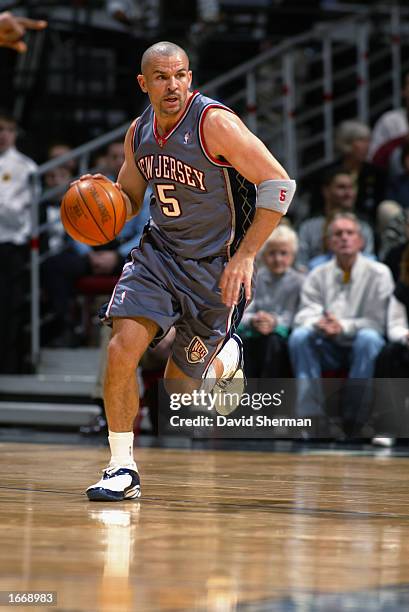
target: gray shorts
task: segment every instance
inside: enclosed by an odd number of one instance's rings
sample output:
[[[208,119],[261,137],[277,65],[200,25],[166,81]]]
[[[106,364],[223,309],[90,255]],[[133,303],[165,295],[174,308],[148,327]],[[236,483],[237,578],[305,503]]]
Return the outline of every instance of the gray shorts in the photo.
[[[152,345],[156,345],[174,325],[177,334],[172,348],[172,357],[177,366],[187,375],[198,379],[203,377],[208,367],[218,351],[235,330],[241,318],[245,304],[244,297],[235,308],[227,308],[221,301],[221,292],[218,286],[227,258],[223,256],[195,260],[185,259],[170,252],[155,236],[155,230],[151,230],[142,241],[142,245],[132,251],[132,260],[124,265],[122,274],[115,288],[107,308],[105,320],[115,317],[144,317],[157,323],[160,329]]]

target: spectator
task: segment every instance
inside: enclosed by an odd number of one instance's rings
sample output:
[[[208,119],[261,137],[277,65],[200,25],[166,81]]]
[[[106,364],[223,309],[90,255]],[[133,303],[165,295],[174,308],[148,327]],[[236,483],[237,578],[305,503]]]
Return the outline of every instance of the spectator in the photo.
[[[60,214],[60,204],[62,195],[72,179],[72,174],[69,167],[65,165],[59,166],[47,172],[44,177],[44,186],[47,191],[49,190],[53,193],[53,197],[41,203],[40,218],[41,223],[47,223],[47,230],[41,233],[41,251],[46,252],[51,251],[56,253],[64,247],[65,237],[65,230],[62,224]]]
[[[56,142],[48,147],[48,160],[55,159],[72,151],[72,147],[64,142]],[[64,164],[70,171],[73,174],[75,174],[77,170],[77,163],[75,159],[71,159]]]
[[[291,376],[288,354],[287,341],[299,300],[299,295],[303,279],[302,275],[291,267],[294,262],[298,244],[297,235],[293,230],[284,225],[280,225],[271,235],[264,245],[261,256],[264,267],[259,271],[257,276],[254,300],[244,314],[239,332],[243,339],[246,375],[250,378],[279,378]]]
[[[353,212],[356,198],[356,193],[351,176],[345,171],[338,169],[334,169],[325,176],[323,182],[322,192],[324,199],[324,214],[307,220],[302,223],[299,230],[299,248],[297,260],[298,265],[308,268],[311,259],[324,254],[328,252],[328,246],[326,243],[326,234],[325,229],[331,218],[337,212]],[[364,221],[360,222],[363,239],[362,245],[365,254],[372,254],[374,249],[374,242],[372,228]]]
[[[386,195],[387,199],[397,202],[403,209],[409,208],[409,141],[404,143],[401,149],[401,158],[402,172],[396,176],[391,178],[388,184]]]
[[[387,170],[390,157],[395,148],[402,144],[402,143],[408,135],[409,129],[408,119],[409,107],[409,73],[407,73],[404,78],[402,95],[405,103],[404,107],[385,112],[376,122],[372,132],[372,136],[369,151],[369,157],[374,164]]]
[[[116,141],[109,144],[103,157],[104,167],[98,170],[108,178],[116,182],[117,177],[122,166],[125,160],[124,149],[123,142]]]
[[[387,337],[390,343],[383,351],[383,355],[387,357],[384,364],[383,371],[383,376],[388,377],[398,377],[407,378],[409,374],[409,246],[406,245],[402,255],[400,270],[400,277],[390,301],[388,310],[387,323]]]
[[[28,178],[37,168],[35,162],[16,150],[17,126],[15,119],[6,112],[0,111],[0,279],[0,319],[2,323],[0,334],[0,373],[18,373],[24,369],[23,354],[24,301],[29,289],[28,277],[25,268],[29,257],[30,219],[30,204],[33,197]]]
[[[395,282],[398,279],[400,262],[403,251],[409,238],[409,211],[403,211],[396,203],[391,201],[387,204],[394,208],[394,213],[390,218],[380,235],[380,246],[378,251],[379,259],[385,263],[391,269]]]
[[[321,169],[312,192],[311,203],[313,211],[322,210],[324,202],[321,190],[321,177],[329,172],[340,169],[350,174],[356,191],[355,210],[359,214],[373,225],[375,225],[376,217],[376,209],[378,205],[384,198],[385,182],[385,172],[367,160],[370,138],[370,128],[365,124],[356,120],[346,120],[339,125],[336,131],[335,147],[340,157],[326,167]]]
[[[125,25],[132,26],[137,26],[139,25],[153,33],[158,30],[160,23],[160,12],[161,14],[160,0],[106,0],[106,8],[109,14],[116,20]]]
[[[385,265],[370,260],[360,254],[363,241],[359,220],[351,213],[336,214],[328,229],[328,240],[335,258],[329,262],[319,266],[306,277],[301,294],[301,306],[295,318],[295,328],[289,339],[290,358],[296,378],[299,379],[297,405],[298,416],[322,416],[319,394],[316,387],[308,381],[320,378],[325,370],[342,368],[347,369],[349,378],[372,378],[375,361],[384,344],[383,338],[388,300],[393,290],[392,274]],[[365,413],[353,414],[358,408],[357,402],[351,404],[351,395],[347,394],[343,415],[348,427],[352,427],[355,419],[365,421]]]
[[[408,379],[409,373],[409,247],[407,243],[402,254],[400,268],[400,276],[389,304],[387,316],[387,336],[388,342],[379,355],[376,364],[375,377],[381,379]],[[389,385],[387,380],[379,383],[379,391],[377,395],[377,430],[381,432],[383,437],[375,437],[373,443],[385,446],[392,446],[397,432],[401,431],[402,424],[401,420],[402,412],[407,396],[407,385],[403,386],[398,384]]]

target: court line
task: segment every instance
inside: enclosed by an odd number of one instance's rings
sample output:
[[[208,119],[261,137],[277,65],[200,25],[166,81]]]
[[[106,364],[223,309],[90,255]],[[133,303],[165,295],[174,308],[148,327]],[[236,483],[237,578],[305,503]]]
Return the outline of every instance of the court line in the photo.
[[[221,511],[230,509],[245,510],[256,510],[276,513],[286,512],[294,514],[319,515],[327,515],[345,516],[356,519],[365,518],[376,518],[409,519],[409,514],[405,515],[393,513],[377,513],[319,508],[298,507],[280,505],[279,501],[268,504],[263,503],[259,504],[254,504],[234,502],[226,502],[218,501],[206,503],[203,507],[198,506],[196,501],[176,499],[171,500],[158,497],[148,497],[144,496],[134,501],[160,504],[163,509],[166,504],[166,509],[171,510],[176,506],[191,506],[191,510],[198,512]],[[40,493],[50,493],[62,495],[77,496],[83,497],[85,493],[76,493],[65,491],[42,489],[33,489],[0,485],[0,489],[14,491]],[[130,502],[130,499],[123,502],[126,503]]]

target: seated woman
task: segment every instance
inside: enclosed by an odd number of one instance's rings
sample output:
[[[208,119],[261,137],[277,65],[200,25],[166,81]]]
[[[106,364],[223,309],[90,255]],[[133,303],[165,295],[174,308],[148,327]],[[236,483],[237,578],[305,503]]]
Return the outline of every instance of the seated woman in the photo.
[[[271,235],[266,242],[260,255],[263,266],[258,272],[255,290],[255,296],[251,304],[245,312],[238,331],[244,343],[245,372],[248,378],[279,378],[291,376],[287,347],[287,340],[295,313],[298,307],[300,291],[304,276],[292,268],[298,246],[298,241],[296,233],[286,225],[280,225]]]

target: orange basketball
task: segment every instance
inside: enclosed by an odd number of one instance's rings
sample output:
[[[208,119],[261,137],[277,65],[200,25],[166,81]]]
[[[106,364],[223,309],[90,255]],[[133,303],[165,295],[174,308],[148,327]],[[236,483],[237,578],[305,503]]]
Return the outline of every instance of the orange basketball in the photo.
[[[125,200],[120,190],[108,179],[95,179],[91,178],[74,183],[66,193],[61,204],[61,219],[65,229],[72,238],[81,242],[94,246],[105,244],[113,240],[120,232],[125,224],[127,213]]]

